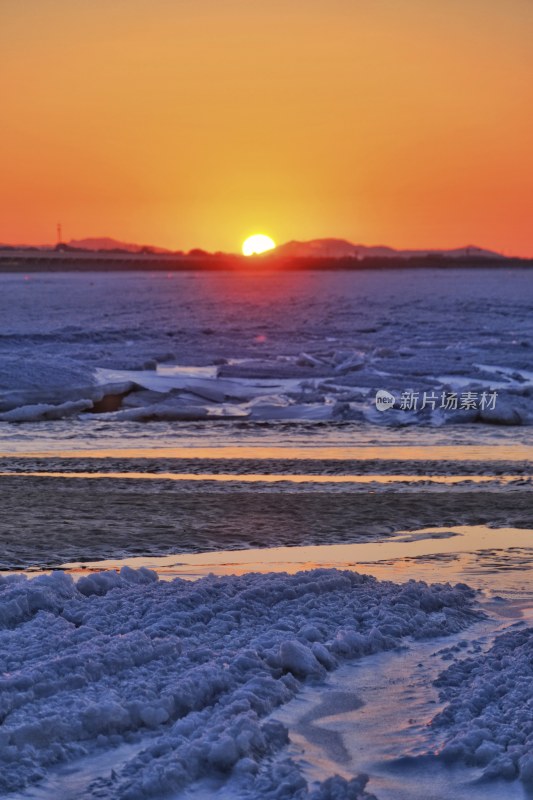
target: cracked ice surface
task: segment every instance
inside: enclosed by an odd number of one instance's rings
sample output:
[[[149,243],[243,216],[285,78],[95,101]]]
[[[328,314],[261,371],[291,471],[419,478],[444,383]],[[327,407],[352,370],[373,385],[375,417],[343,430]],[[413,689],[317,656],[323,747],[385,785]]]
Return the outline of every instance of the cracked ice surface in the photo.
[[[170,281],[165,273],[40,273],[25,277],[17,274],[0,274],[0,424],[0,436],[12,440],[11,423],[22,425],[33,423],[56,432],[62,419],[82,437],[101,436],[100,424],[121,428],[119,438],[142,439],[140,422],[163,428],[165,438],[174,438],[176,421],[182,426],[223,424],[235,433],[244,424],[276,427],[283,423],[333,426],[348,423],[364,430],[369,427],[435,426],[476,423],[476,427],[530,425],[533,421],[531,354],[532,324],[532,284],[529,272],[518,268],[463,270],[449,267],[445,269],[303,272],[175,274]],[[422,409],[424,394],[498,391],[495,406],[429,404]],[[375,397],[379,389],[391,392],[398,402],[386,414],[376,410]],[[418,411],[400,410],[402,392],[419,393]]]
[[[121,572],[100,572],[74,582],[62,572],[27,580],[19,576],[0,579],[0,792],[9,794],[44,779],[56,765],[131,744],[131,756],[106,775],[95,776],[76,797],[134,800],[183,791],[200,780],[224,781],[229,775],[240,797],[290,798],[364,798],[364,776],[347,781],[339,776],[309,787],[298,767],[282,753],[288,737],[283,724],[265,718],[273,709],[289,701],[307,681],[319,681],[341,661],[397,647],[409,637],[417,639],[447,635],[459,631],[481,616],[474,604],[475,592],[464,585],[432,585],[411,581],[401,586],[352,572],[317,570],[294,575],[278,574],[208,577],[193,583],[186,581],[160,582],[151,570],[123,568]]]

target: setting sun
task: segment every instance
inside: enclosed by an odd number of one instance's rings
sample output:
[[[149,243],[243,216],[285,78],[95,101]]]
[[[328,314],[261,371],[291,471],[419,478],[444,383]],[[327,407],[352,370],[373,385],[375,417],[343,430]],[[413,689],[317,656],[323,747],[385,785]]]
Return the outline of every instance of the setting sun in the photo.
[[[249,256],[266,252],[275,248],[276,244],[272,238],[263,234],[254,234],[245,240],[242,246],[242,251],[245,256]]]

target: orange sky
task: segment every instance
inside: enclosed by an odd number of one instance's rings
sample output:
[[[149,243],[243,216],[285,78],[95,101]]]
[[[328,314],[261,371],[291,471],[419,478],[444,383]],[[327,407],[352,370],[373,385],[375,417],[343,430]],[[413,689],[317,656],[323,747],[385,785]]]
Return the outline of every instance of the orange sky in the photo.
[[[526,0],[205,0],[2,0],[0,11],[0,242],[53,243],[56,221],[62,221],[65,239],[107,235],[120,239],[182,249],[239,250],[242,239],[259,229],[279,241],[337,235],[357,242],[405,247],[447,247],[473,243],[511,253],[533,256],[533,4]]]

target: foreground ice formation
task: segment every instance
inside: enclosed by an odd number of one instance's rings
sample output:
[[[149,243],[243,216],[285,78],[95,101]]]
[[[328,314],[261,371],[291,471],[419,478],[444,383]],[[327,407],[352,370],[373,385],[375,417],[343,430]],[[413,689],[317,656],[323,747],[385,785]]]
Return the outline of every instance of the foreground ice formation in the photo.
[[[83,796],[127,800],[161,797],[202,780],[232,781],[243,798],[366,798],[364,776],[347,781],[338,777],[309,787],[296,764],[286,757],[287,729],[267,716],[294,696],[305,681],[319,681],[343,659],[351,659],[398,647],[408,636],[417,639],[447,635],[463,629],[480,615],[474,604],[475,593],[465,585],[430,585],[414,582],[398,585],[355,573],[321,569],[294,575],[278,574],[208,577],[195,582],[180,580],[161,582],[151,570],[123,568],[120,572],[100,572],[74,581],[62,572],[29,580],[19,576],[0,579],[0,793],[8,794],[44,778],[55,764],[129,745],[128,757],[88,787]]]
[[[454,663],[437,681],[442,699],[448,701],[446,708],[434,721],[433,725],[446,731],[446,744],[441,753],[443,759],[448,762],[461,761],[484,768],[484,775],[489,778],[499,777],[512,780],[518,777],[527,784],[533,784],[533,628],[514,630],[500,635],[488,653]]]

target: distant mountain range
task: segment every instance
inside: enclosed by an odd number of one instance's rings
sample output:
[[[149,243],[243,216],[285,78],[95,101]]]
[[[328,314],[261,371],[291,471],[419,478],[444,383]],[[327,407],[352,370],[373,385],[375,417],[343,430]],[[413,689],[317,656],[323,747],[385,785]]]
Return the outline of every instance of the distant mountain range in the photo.
[[[507,258],[500,253],[472,245],[453,249],[397,249],[386,246],[370,246],[355,244],[343,239],[333,238],[320,238],[308,241],[290,241],[280,245],[270,254],[290,258],[307,258],[311,257],[322,258],[405,258],[438,255],[450,258],[478,257],[503,259]],[[175,251],[155,246],[123,242],[109,237],[90,237],[81,239],[74,239],[58,246],[61,250],[70,248],[95,252],[102,251],[117,251],[135,253],[183,255],[183,251]],[[4,245],[0,244],[0,248],[11,249],[27,249],[23,245]],[[201,250],[190,251],[192,255],[208,254]],[[33,247],[28,249],[55,249],[50,246],[44,246],[40,248]]]
[[[303,242],[293,240],[280,245],[275,249],[275,254],[287,257],[315,257],[338,258],[353,257],[357,258],[372,257],[402,257],[423,256],[433,254],[444,255],[451,258],[469,256],[505,258],[499,253],[471,245],[465,247],[447,250],[442,249],[420,250],[399,250],[386,246],[368,246],[360,244],[354,244],[344,239],[332,238],[321,238]],[[108,237],[88,238],[70,241],[68,246],[90,250],[113,250],[117,249],[133,252],[147,251],[157,253],[168,253],[172,252],[163,248],[121,242]]]
[[[68,242],[63,242],[58,245],[45,244],[41,245],[10,244],[0,243],[0,249],[13,250],[52,250],[64,248],[69,248],[96,252],[101,251],[117,251],[136,253],[144,252],[157,254],[179,252],[160,247],[123,242],[109,237],[90,237],[81,239],[73,239]]]
[[[68,246],[76,248],[94,251],[109,250],[121,250],[129,252],[141,252],[168,253],[173,252],[167,249],[155,246],[147,245],[142,245],[122,242],[109,237],[90,237],[82,239],[69,241]]]
[[[374,257],[406,257],[436,255],[441,255],[452,258],[469,257],[480,257],[505,258],[502,254],[472,245],[448,250],[444,249],[400,250],[385,246],[368,246],[360,244],[353,244],[347,240],[332,238],[323,238],[305,242],[291,241],[276,247],[276,253],[283,256],[296,258],[301,257],[316,257],[339,258],[353,257],[357,258]]]

